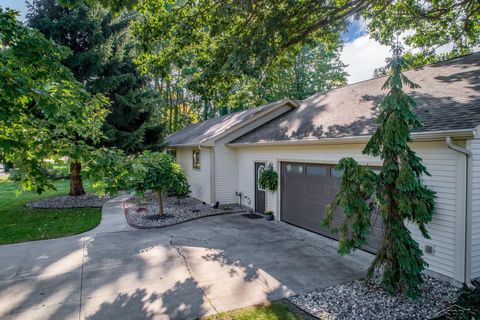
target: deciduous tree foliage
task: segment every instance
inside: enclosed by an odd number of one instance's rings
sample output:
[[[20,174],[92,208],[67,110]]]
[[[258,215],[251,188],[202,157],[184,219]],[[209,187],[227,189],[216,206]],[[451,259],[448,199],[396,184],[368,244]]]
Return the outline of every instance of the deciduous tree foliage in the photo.
[[[405,32],[405,43],[421,51],[418,57],[423,57],[427,63],[436,56],[435,50],[439,47],[444,45],[453,46],[451,55],[456,56],[468,53],[475,47],[480,45],[480,2],[476,0],[429,0],[425,1],[415,0],[403,0],[401,1],[388,1],[380,2],[373,6],[371,10],[364,11],[363,15],[370,20],[368,27],[370,35],[375,39],[386,45],[391,44],[398,32]]]
[[[134,168],[130,184],[132,188],[141,194],[149,190],[153,190],[157,196],[157,200],[160,215],[164,214],[162,198],[162,192],[172,195],[183,196],[189,193],[190,191],[186,176],[183,170],[173,157],[165,153],[151,152],[147,151],[136,157],[133,164]]]
[[[410,147],[411,139],[410,130],[421,127],[421,121],[413,111],[415,101],[403,91],[403,87],[420,88],[404,76],[401,71],[405,66],[401,47],[397,45],[393,49],[393,58],[388,62],[389,75],[383,87],[389,91],[380,105],[380,112],[377,119],[378,127],[362,153],[381,158],[383,162],[381,171],[377,176],[370,168],[359,165],[353,158],[343,158],[336,167],[344,172],[340,189],[332,203],[328,207],[324,223],[330,226],[335,210],[339,207],[343,209],[345,218],[339,229],[341,238],[339,250],[340,254],[346,254],[366,243],[370,229],[370,218],[374,207],[378,208],[383,219],[385,231],[382,244],[368,271],[367,279],[373,275],[374,270],[383,269],[381,284],[392,293],[399,290],[411,297],[418,297],[422,281],[421,273],[426,265],[422,257],[423,254],[407,227],[406,222],[416,224],[424,237],[429,238],[426,226],[431,220],[434,213],[434,192],[430,190],[422,183],[421,175],[429,175],[422,161]]]
[[[124,5],[136,11],[139,16],[135,29],[143,50],[138,60],[142,65],[160,73],[168,74],[172,65],[182,68],[192,68],[190,83],[201,96],[211,98],[218,92],[234,91],[243,80],[251,78],[258,79],[274,64],[292,52],[298,53],[305,45],[323,43],[329,49],[338,44],[340,34],[346,30],[349,19],[361,16],[367,19],[370,33],[374,38],[385,44],[390,44],[395,33],[408,31],[407,43],[422,50],[423,55],[433,55],[436,47],[453,43],[455,51],[463,53],[480,44],[480,3],[476,0],[443,0],[437,1],[409,0],[405,1],[393,0],[328,0],[324,1],[312,0],[194,0],[177,1],[171,0],[132,0],[125,2],[118,0],[103,0],[103,3],[117,9]]]
[[[273,51],[268,48],[268,42],[270,29],[264,26],[257,30],[253,25],[258,25],[268,17],[276,17],[276,23],[281,23],[282,13],[290,10],[282,4],[278,7],[274,1],[267,5],[258,7],[254,5],[247,10],[253,10],[251,21],[245,21],[246,27],[241,23],[245,7],[242,3],[205,1],[196,2],[192,1],[103,1],[116,10],[126,7],[136,12],[135,35],[141,46],[141,52],[136,59],[144,73],[149,73],[158,78],[158,87],[163,97],[162,119],[166,122],[169,132],[175,131],[190,122],[256,106],[289,96],[303,98],[313,93],[315,89],[322,90],[343,84],[346,80],[342,65],[338,60],[338,34],[328,33],[328,37],[310,37],[308,41],[286,47],[284,52],[272,55]],[[250,40],[254,41],[255,53],[249,52]],[[255,10],[260,9],[269,11],[258,15]],[[82,0],[63,1],[73,3],[82,3]],[[289,34],[288,28],[284,28],[281,33]],[[252,38],[242,31],[253,32]],[[230,18],[241,25],[230,24]],[[294,24],[299,28],[305,21]],[[295,18],[296,23],[302,20],[300,16]],[[253,39],[263,33],[262,39]],[[319,46],[322,41],[328,44]],[[304,14],[309,8],[303,8]],[[279,31],[272,28],[272,32]]]
[[[107,114],[106,106],[108,101],[102,94],[93,95],[87,92],[82,84],[75,80],[70,70],[61,63],[70,53],[68,49],[48,40],[39,32],[25,26],[16,19],[16,11],[0,9],[0,158],[14,164],[19,174],[21,188],[25,190],[34,189],[40,193],[49,187],[53,187],[44,174],[45,161],[65,156],[69,157],[72,166],[71,193],[82,193],[81,176],[75,175],[80,171],[81,162],[88,153],[89,144],[99,141],[101,134],[101,127]]]
[[[299,50],[288,51],[283,56],[279,57],[257,76],[243,76],[233,81],[231,85],[224,82],[214,84],[211,111],[205,118],[213,116],[219,107],[219,114],[224,114],[254,107],[288,97],[295,99],[302,100],[318,92],[328,90],[346,84],[347,74],[344,70],[345,66],[340,60],[341,47],[337,45],[330,50],[320,43],[312,45],[306,45]]]

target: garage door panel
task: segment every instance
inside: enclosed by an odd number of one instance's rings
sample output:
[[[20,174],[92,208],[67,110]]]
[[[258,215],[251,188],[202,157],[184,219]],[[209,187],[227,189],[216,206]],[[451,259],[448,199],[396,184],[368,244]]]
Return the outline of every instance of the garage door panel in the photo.
[[[342,172],[334,170],[333,165],[287,163],[282,163],[281,178],[281,212],[282,220],[305,229],[336,239],[338,239],[338,235],[331,232],[329,228],[320,227],[325,214],[326,206],[332,202],[340,187]],[[381,218],[376,212],[372,215],[371,222],[372,226],[368,244],[363,248],[369,251],[376,251],[380,246],[383,236],[383,223]],[[335,212],[332,221],[332,227],[339,227],[344,220],[343,213],[340,209]],[[291,172],[286,172],[288,167]]]
[[[307,222],[307,224],[312,225],[312,228],[315,228],[320,225],[320,222],[322,218],[321,215],[317,214],[317,215],[308,214],[306,213],[302,210],[295,214],[291,214],[292,220],[298,220],[303,223],[303,222]]]
[[[302,197],[302,193],[297,190],[296,192],[289,195],[284,198],[288,201],[301,201],[306,200]]]
[[[339,187],[337,186],[328,186],[326,192],[326,196],[330,199],[330,203],[334,199],[339,189]]]
[[[285,190],[288,197],[293,197],[302,198],[303,200],[305,193],[305,189],[302,185],[302,187],[293,188],[288,188]]]
[[[285,210],[285,215],[293,213],[299,209],[302,209],[303,205],[303,201],[301,199],[295,198],[289,198],[291,199],[286,199],[288,203],[289,204],[284,206]]]
[[[324,199],[319,198],[317,201],[309,200],[305,200],[304,203],[306,208],[305,209],[308,213],[319,212],[322,216],[324,215],[326,211],[326,207],[329,203],[329,202],[324,200]]]
[[[294,215],[294,217],[285,217],[284,221],[295,225],[308,230],[328,236],[332,238],[336,238],[336,236],[327,228],[322,227],[320,223],[321,219],[320,217],[307,216],[303,215],[297,216],[299,215]]]
[[[317,184],[305,182],[305,191],[306,195],[310,195],[312,197],[318,197],[319,195],[323,197],[328,195],[328,186],[326,185]]]

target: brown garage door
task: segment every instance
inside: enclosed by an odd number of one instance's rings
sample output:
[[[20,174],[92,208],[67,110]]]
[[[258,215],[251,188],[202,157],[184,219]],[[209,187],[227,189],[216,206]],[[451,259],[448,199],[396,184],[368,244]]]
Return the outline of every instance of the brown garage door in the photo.
[[[333,199],[340,185],[342,173],[334,169],[333,165],[312,164],[286,162],[282,163],[281,190],[281,217],[283,221],[320,234],[336,239],[338,239],[338,235],[334,234],[326,228],[321,227],[321,223],[324,217],[326,207]],[[382,239],[383,233],[383,224],[379,215],[373,213],[372,218],[372,228],[370,237],[368,243],[363,249],[374,252],[378,249]],[[343,213],[338,209],[333,221],[333,226],[338,226],[343,220]]]

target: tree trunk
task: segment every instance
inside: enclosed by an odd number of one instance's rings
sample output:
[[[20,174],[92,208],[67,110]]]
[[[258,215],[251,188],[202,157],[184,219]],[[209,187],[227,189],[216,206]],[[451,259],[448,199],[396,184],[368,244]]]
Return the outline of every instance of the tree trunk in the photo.
[[[81,175],[81,163],[76,161],[70,163],[70,190],[69,195],[72,196],[79,196],[85,194],[83,183]]]
[[[174,131],[177,131],[178,126],[179,108],[179,90],[180,89],[176,88],[176,96],[174,110],[174,122],[173,127],[174,125]]]
[[[170,134],[172,131],[173,133],[173,122],[172,103],[172,88],[171,83],[168,79],[167,81],[167,85],[166,92],[167,96],[168,112],[168,126]]]
[[[205,97],[204,104],[204,119],[202,120],[208,120],[209,114],[209,104],[207,99]]]
[[[156,192],[157,198],[157,202],[159,209],[159,213],[162,217],[164,215],[163,204],[162,198],[162,194],[161,190],[157,190]]]

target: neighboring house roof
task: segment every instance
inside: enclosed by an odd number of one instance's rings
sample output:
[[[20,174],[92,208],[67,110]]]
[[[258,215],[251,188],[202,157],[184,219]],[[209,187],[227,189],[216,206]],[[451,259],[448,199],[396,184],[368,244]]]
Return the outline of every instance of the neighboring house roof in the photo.
[[[261,116],[288,104],[291,108],[298,107],[298,103],[290,99],[284,99],[279,101],[278,101],[251,109],[245,110],[222,116],[191,125],[168,136],[166,139],[165,143],[170,146],[188,146],[209,145],[213,142],[221,137],[234,131],[246,125]]]
[[[369,136],[374,132],[377,126],[375,121],[378,113],[378,107],[383,98],[388,91],[380,89],[387,78],[382,77],[349,85],[329,91],[316,94],[300,102],[300,106],[283,114],[233,141],[231,144],[235,145],[257,143],[255,144],[296,141],[316,141],[324,139]],[[480,51],[466,56],[414,69],[403,73],[410,79],[422,87],[414,90],[405,90],[413,96],[417,104],[415,111],[423,121],[423,127],[416,132],[428,132],[469,129],[473,129],[480,124]]]

